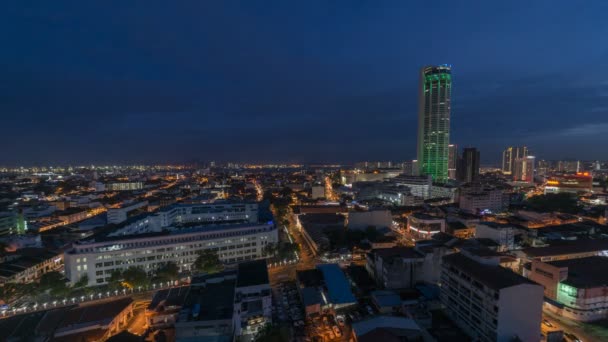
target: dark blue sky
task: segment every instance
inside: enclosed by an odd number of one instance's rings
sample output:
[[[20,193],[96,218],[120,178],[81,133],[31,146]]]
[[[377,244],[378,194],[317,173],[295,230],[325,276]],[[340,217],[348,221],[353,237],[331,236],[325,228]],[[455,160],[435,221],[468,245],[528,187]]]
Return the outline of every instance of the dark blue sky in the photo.
[[[418,70],[423,64],[446,63],[453,64],[452,142],[480,148],[483,162],[494,162],[505,145],[527,144],[539,158],[608,159],[608,2],[604,1],[436,1],[422,1],[416,7],[407,1],[198,1],[97,1],[97,7],[84,1],[41,1],[36,5],[23,0],[0,4],[0,133],[0,165],[80,163],[178,162],[190,160],[281,161],[314,161],[401,160],[415,158]]]

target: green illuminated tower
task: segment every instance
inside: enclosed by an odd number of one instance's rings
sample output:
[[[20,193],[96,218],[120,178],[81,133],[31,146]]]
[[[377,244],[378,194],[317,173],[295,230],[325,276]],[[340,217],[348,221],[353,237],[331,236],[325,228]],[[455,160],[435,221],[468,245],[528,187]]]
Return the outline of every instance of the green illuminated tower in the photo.
[[[448,181],[449,143],[452,81],[451,76],[451,66],[447,65],[427,66],[422,68],[420,74],[418,142],[418,164],[420,168],[420,174],[431,175],[434,181],[442,183]]]

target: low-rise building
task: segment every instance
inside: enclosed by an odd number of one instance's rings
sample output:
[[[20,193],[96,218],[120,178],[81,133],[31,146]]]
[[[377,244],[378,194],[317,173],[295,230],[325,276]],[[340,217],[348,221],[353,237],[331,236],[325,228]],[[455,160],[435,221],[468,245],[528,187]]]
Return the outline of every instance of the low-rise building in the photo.
[[[356,342],[376,342],[380,340],[388,342],[397,341],[421,341],[425,340],[426,336],[424,332],[414,320],[409,318],[393,316],[376,316],[369,319],[354,323],[352,327],[353,333],[352,339]]]
[[[144,233],[131,235],[97,236],[76,242],[65,254],[65,270],[66,276],[72,283],[77,281],[86,274],[89,280],[89,285],[105,284],[109,281],[112,271],[118,269],[125,269],[131,266],[142,268],[151,274],[155,269],[169,261],[175,262],[183,270],[189,270],[201,250],[211,250],[217,253],[220,260],[225,263],[235,263],[262,257],[262,250],[268,244],[278,244],[278,231],[273,222],[255,224],[247,223],[243,224],[207,225],[188,227],[169,227],[159,232]]]
[[[107,223],[117,224],[121,223],[127,220],[131,216],[133,212],[143,210],[147,207],[148,203],[146,200],[141,202],[131,203],[122,205],[118,208],[109,208],[107,212]]]
[[[515,248],[515,241],[516,229],[511,225],[485,221],[477,224],[475,230],[475,237],[481,239],[485,238],[490,239],[495,242],[499,245],[498,251],[500,252],[512,250]]]
[[[414,236],[418,238],[427,239],[433,235],[445,231],[446,227],[446,219],[442,217],[432,216],[427,214],[421,213],[415,213],[408,216],[407,225],[407,230]]]
[[[236,270],[197,277],[193,277],[188,294],[175,322],[176,342],[206,339],[221,342],[230,342],[234,340],[234,329],[233,324],[235,288],[237,275]]]
[[[53,271],[59,271],[63,266],[63,253],[59,251],[52,251],[45,248],[24,248],[13,252],[11,257],[4,262],[0,264],[0,283],[5,283],[9,282],[16,283],[29,283],[37,281],[44,274]]]
[[[597,256],[544,262],[537,260],[532,261],[530,270],[528,274],[528,278],[544,286],[545,290],[545,296],[552,300],[545,303],[545,307],[555,313],[572,320],[585,322],[599,320],[608,318],[608,273],[599,270],[608,270],[608,257]]]

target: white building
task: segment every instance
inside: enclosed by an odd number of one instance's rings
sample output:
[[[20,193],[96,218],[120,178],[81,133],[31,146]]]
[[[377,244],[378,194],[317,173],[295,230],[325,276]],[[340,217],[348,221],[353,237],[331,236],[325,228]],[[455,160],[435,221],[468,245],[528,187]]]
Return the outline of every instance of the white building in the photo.
[[[146,200],[142,202],[132,203],[124,205],[119,208],[112,208],[108,209],[107,214],[107,222],[109,223],[118,224],[123,222],[127,220],[129,213],[139,209],[144,208],[149,204]]]
[[[442,217],[437,217],[422,213],[415,213],[408,216],[407,223],[407,230],[412,234],[417,237],[424,239],[428,239],[433,235],[446,230],[446,219]]]
[[[239,263],[238,267],[234,301],[234,306],[233,323],[236,336],[253,336],[267,325],[272,323],[272,298],[267,265],[265,260],[257,260],[244,263]]]
[[[476,341],[485,341],[510,342],[516,339],[526,342],[539,341],[541,333],[540,329],[541,325],[543,300],[543,287],[499,265],[499,258],[484,259],[468,256],[462,253],[457,253],[443,257],[440,298],[446,308],[446,312],[458,326]]]
[[[487,238],[492,240],[500,245],[498,249],[499,252],[513,250],[515,246],[514,243],[514,238],[516,234],[515,228],[511,226],[506,224],[502,224],[494,222],[481,222],[476,225],[475,236],[477,238]]]
[[[395,177],[390,181],[397,185],[401,185],[409,187],[412,195],[420,197],[427,199],[431,197],[432,176],[409,176],[403,174]]]
[[[459,198],[459,207],[464,211],[471,213],[477,213],[485,211],[489,211],[493,213],[500,213],[507,209],[509,204],[509,195],[505,193],[502,189],[487,187],[483,188],[467,189],[462,189]]]
[[[258,258],[262,256],[262,249],[267,243],[278,243],[278,231],[272,221],[267,223],[201,226],[185,228],[173,227],[166,227],[163,231],[130,235],[119,235],[79,241],[73,244],[72,248],[64,253],[66,277],[73,283],[77,281],[84,275],[88,275],[90,285],[106,284],[113,270],[118,269],[125,269],[131,266],[140,267],[150,273],[163,264],[170,261],[174,262],[183,270],[188,270],[197,257],[199,251],[209,249],[216,251],[221,261],[225,263],[231,263]]]

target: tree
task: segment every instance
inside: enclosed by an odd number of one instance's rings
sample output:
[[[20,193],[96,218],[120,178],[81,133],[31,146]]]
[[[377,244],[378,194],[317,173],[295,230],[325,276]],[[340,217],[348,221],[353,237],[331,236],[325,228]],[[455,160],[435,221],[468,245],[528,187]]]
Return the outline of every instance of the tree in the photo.
[[[223,265],[220,260],[216,252],[209,250],[202,250],[199,254],[193,265],[193,267],[196,271],[210,274],[219,272],[223,269]]]
[[[176,263],[175,263],[171,261],[166,263],[157,269],[156,274],[156,279],[159,281],[174,281],[178,279],[179,273],[179,268]]]
[[[85,274],[80,277],[80,279],[74,284],[74,288],[82,288],[87,286],[89,281],[89,278],[87,274]]]
[[[254,342],[289,342],[289,333],[287,329],[278,326],[274,326],[270,324],[268,324],[261,330],[257,333],[255,337]]]
[[[49,290],[51,295],[56,296],[61,296],[66,294],[69,290],[66,284],[66,280],[62,274],[56,271],[51,271],[53,272],[48,272],[42,275],[40,279],[39,286],[39,290],[44,291]]]
[[[136,288],[141,286],[145,286],[149,284],[149,279],[146,272],[142,268],[131,266],[122,272],[123,282],[123,286],[130,288]]]
[[[577,198],[571,194],[565,193],[550,194],[540,195],[528,198],[526,203],[534,209],[543,212],[552,212],[557,211],[567,213],[576,214],[580,209],[577,203]]]
[[[272,243],[267,243],[262,249],[262,256],[273,256],[276,252],[276,245]]]

